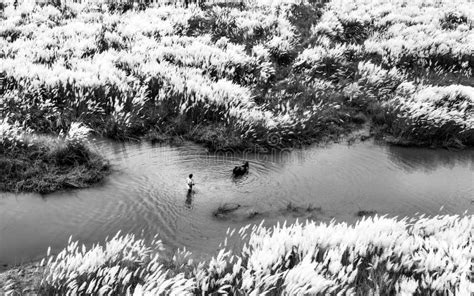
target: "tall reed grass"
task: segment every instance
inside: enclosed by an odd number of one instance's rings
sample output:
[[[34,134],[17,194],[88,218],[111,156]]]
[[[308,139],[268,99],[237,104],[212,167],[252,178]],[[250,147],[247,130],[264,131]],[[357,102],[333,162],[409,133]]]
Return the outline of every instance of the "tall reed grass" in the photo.
[[[391,126],[393,134],[408,139],[415,139],[418,141],[434,142],[439,141],[449,144],[460,146],[464,144],[470,145],[474,144],[474,88],[460,85],[452,85],[444,87],[416,87],[412,84],[401,84],[398,90],[398,95],[393,98],[388,104],[388,108],[392,109],[391,113],[395,115],[392,118]]]
[[[333,133],[337,135],[354,127],[354,117],[361,112],[377,118],[371,121],[391,125],[398,109],[381,106],[399,96],[395,89],[402,83],[438,86],[436,78],[447,73],[468,82],[472,74],[472,4],[465,0],[456,5],[448,1],[378,1],[352,0],[347,3],[335,0],[323,6],[319,3],[281,1],[268,5],[260,1],[242,6],[211,5],[189,8],[166,6],[117,13],[75,6],[59,9],[51,6],[8,8],[0,22],[0,65],[1,85],[0,114],[39,132],[56,133],[67,128],[73,122],[84,122],[97,133],[117,139],[135,139],[151,131],[164,131],[192,138],[195,127],[217,126],[220,130],[233,131],[242,142],[264,144],[269,135],[277,134],[284,145],[316,140]],[[470,131],[455,129],[455,137],[470,146]],[[397,132],[389,127],[384,132]],[[455,114],[447,111],[445,117]],[[432,129],[441,128],[433,123]]]
[[[442,216],[397,219],[377,216],[363,219],[352,225],[344,223],[323,223],[309,222],[279,225],[269,228],[258,225],[249,225],[239,230],[229,230],[223,247],[210,259],[200,262],[193,261],[191,253],[185,250],[178,251],[172,259],[165,259],[163,244],[156,237],[150,242],[130,234],[118,234],[104,243],[88,248],[70,240],[68,246],[56,255],[49,255],[43,260],[45,268],[40,288],[43,293],[85,295],[197,295],[201,294],[256,295],[467,295],[473,290],[469,278],[473,252],[473,216],[446,215]],[[228,238],[245,241],[243,249],[233,250],[227,247]]]

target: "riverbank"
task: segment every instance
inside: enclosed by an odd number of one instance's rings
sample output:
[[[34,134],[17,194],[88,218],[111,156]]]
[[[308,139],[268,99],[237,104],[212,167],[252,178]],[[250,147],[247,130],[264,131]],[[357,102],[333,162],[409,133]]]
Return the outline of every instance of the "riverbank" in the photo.
[[[444,295],[450,292],[465,296],[471,291],[469,278],[472,266],[473,216],[446,216],[395,220],[377,216],[359,220],[355,225],[308,222],[273,227],[251,226],[228,232],[228,238],[235,236],[241,240],[248,238],[248,245],[241,250],[228,249],[227,243],[206,262],[194,262],[189,251],[179,251],[170,259],[165,258],[161,241],[155,239],[149,242],[133,235],[117,235],[101,244],[88,248],[80,248],[78,242],[72,242],[58,255],[45,258],[46,265],[39,269],[33,264],[13,269],[0,275],[0,279],[9,285],[3,290],[18,291],[23,288],[29,291],[38,291],[40,295],[75,293],[82,295],[92,295],[106,292],[120,294],[132,292],[138,295],[161,293],[187,295],[219,293],[246,295],[265,293],[269,295],[299,294],[335,295],[345,291],[358,295],[374,294],[379,295]]]
[[[102,181],[110,171],[109,162],[88,147],[85,140],[88,130],[78,125],[72,127],[67,136],[63,137],[40,136],[24,131],[21,127],[10,124],[5,120],[0,123],[0,150],[1,154],[0,161],[0,191],[7,192],[34,192],[44,194],[71,188],[83,188]]]
[[[255,1],[240,7],[210,4],[187,9],[179,7],[151,7],[144,10],[130,10],[122,14],[109,10],[106,5],[96,10],[76,4],[59,9],[51,6],[7,8],[2,19],[0,69],[2,79],[0,113],[40,133],[57,134],[72,122],[81,122],[92,128],[96,135],[121,140],[149,137],[154,141],[182,138],[204,144],[212,150],[227,149],[245,149],[256,146],[286,148],[334,139],[355,130],[364,122],[373,122],[373,129],[401,144],[474,146],[472,67],[472,49],[469,41],[473,18],[468,0],[456,6],[446,0],[441,4],[415,2],[407,4],[391,1],[377,3],[374,9],[364,2],[349,5],[337,0],[325,4],[304,2],[298,4],[282,2],[271,6]],[[32,30],[38,23],[40,30]]]
[[[12,295],[38,295],[41,280],[44,269],[40,264],[40,262],[33,262],[31,263],[26,263],[21,265],[13,266],[6,266],[0,267],[0,295],[6,295],[6,292],[12,290],[17,292],[17,294],[13,293]]]
[[[364,121],[361,123],[348,123],[343,126],[327,126],[327,128],[322,128],[312,136],[299,137],[295,136],[292,140],[283,140],[282,136],[277,133],[269,134],[267,138],[253,139],[244,139],[226,126],[217,124],[204,126],[200,125],[187,129],[181,134],[168,131],[165,132],[156,130],[149,131],[137,141],[147,141],[153,144],[162,144],[179,145],[186,141],[190,141],[204,146],[211,152],[231,152],[240,153],[242,152],[269,153],[273,151],[279,151],[304,148],[313,144],[317,145],[321,145],[344,142],[352,143],[358,140],[364,141],[377,134],[370,132],[370,124]]]

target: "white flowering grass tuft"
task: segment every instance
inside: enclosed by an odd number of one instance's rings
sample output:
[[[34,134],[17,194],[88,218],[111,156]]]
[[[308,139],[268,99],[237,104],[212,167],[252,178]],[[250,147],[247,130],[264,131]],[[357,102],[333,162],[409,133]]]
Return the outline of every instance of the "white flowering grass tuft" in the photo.
[[[153,240],[149,246],[145,245],[145,241],[137,238],[133,235],[122,235],[118,234],[106,242],[104,246],[95,245],[88,249],[84,246],[70,240],[68,247],[58,254],[47,259],[45,276],[42,282],[42,293],[85,295],[113,295],[117,294],[126,295],[141,295],[188,294],[195,283],[191,280],[185,279],[182,273],[171,275],[159,261],[162,248],[160,240]]]
[[[433,141],[454,141],[462,146],[462,143],[470,143],[474,142],[474,87],[459,85],[452,85],[444,87],[434,86],[423,87],[417,88],[410,84],[401,84],[397,94],[388,104],[389,108],[395,109],[392,112],[396,115],[392,124],[395,133],[401,134],[405,138],[412,138],[420,140]]]
[[[57,255],[46,258],[45,271],[41,288],[50,293],[85,295],[108,295],[112,294],[145,295],[227,294],[234,295],[335,295],[347,294],[366,295],[447,295],[455,290],[457,295],[467,295],[470,289],[468,284],[474,245],[473,234],[474,216],[443,216],[396,219],[383,217],[364,218],[353,225],[332,222],[328,224],[311,222],[277,225],[271,228],[249,225],[236,232],[232,231],[229,238],[235,235],[246,242],[242,250],[229,250],[224,247],[208,261],[193,264],[191,253],[182,250],[171,259],[163,257],[163,245],[156,238],[149,244],[133,235],[116,235],[102,246],[98,245],[87,248],[71,241],[68,246]]]
[[[25,131],[18,123],[10,124],[8,118],[5,118],[0,121],[0,143],[3,150],[10,150],[14,149],[17,145],[21,145],[25,140]]]
[[[86,141],[92,130],[92,129],[86,126],[79,122],[73,122],[70,127],[70,128],[65,137],[66,141],[71,142],[79,142],[81,143]]]

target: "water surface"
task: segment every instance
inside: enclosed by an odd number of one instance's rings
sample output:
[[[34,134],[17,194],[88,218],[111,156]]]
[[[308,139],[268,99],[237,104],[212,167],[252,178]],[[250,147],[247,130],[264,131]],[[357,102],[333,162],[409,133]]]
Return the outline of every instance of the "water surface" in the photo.
[[[341,144],[268,154],[210,154],[203,147],[189,143],[178,147],[95,140],[93,145],[112,162],[115,171],[103,184],[87,189],[56,193],[44,196],[36,194],[15,194],[0,193],[0,264],[12,264],[40,258],[50,245],[55,251],[64,247],[70,235],[86,243],[95,243],[120,231],[142,233],[151,238],[157,233],[170,249],[184,246],[196,254],[210,254],[217,249],[229,227],[234,228],[265,220],[269,226],[279,221],[311,218],[320,221],[338,220],[352,222],[358,218],[356,213],[362,209],[392,216],[413,216],[419,213],[434,215],[441,213],[452,214],[473,214],[474,198],[474,150],[452,152],[444,150],[417,149],[383,146],[368,142],[353,145]],[[224,203],[237,203],[243,206],[227,219],[218,219],[211,214]],[[250,160],[250,173],[238,180],[231,178],[231,169],[245,159]],[[196,191],[192,198],[187,198],[185,179],[190,172],[195,175]],[[321,209],[309,212],[286,211],[289,203],[302,209],[309,206]],[[260,213],[250,220],[249,213]]]

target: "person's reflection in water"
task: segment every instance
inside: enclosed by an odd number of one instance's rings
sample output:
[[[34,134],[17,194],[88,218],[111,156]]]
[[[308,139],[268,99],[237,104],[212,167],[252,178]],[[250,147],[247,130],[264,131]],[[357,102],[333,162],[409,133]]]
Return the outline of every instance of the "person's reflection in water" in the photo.
[[[193,196],[193,192],[192,190],[188,190],[187,193],[185,203],[186,207],[190,208],[190,210],[193,206],[192,204]]]

